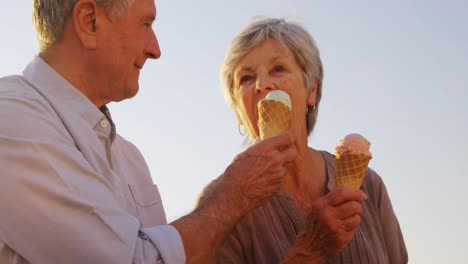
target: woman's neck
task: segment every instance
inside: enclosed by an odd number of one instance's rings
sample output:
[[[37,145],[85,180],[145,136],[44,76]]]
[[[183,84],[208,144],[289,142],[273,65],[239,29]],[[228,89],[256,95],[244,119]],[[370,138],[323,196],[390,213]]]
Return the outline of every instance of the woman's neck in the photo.
[[[309,214],[311,205],[314,201],[324,194],[327,184],[327,177],[325,161],[321,152],[308,148],[306,149],[308,150],[299,152],[295,164],[289,169],[289,173],[285,181],[285,189],[288,191],[295,201],[300,210],[304,216]]]

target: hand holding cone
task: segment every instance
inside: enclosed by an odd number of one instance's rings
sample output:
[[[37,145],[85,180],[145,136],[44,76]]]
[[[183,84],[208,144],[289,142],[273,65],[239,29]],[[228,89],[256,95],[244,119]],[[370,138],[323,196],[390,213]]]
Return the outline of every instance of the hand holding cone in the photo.
[[[257,105],[259,118],[258,120],[258,124],[260,135],[261,140],[263,140],[274,136],[279,133],[288,128],[291,117],[291,101],[289,95],[285,92],[280,90],[276,90],[269,93],[263,100],[259,101]]]
[[[340,141],[340,145],[335,148],[336,165],[335,186],[338,187],[351,187],[360,188],[366,172],[369,162],[373,155],[369,151],[371,143],[362,136],[358,134],[350,134]]]

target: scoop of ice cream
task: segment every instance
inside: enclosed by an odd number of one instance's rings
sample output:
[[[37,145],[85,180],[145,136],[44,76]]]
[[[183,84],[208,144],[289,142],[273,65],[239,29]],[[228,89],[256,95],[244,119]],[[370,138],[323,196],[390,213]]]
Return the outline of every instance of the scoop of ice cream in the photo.
[[[288,94],[285,92],[281,90],[274,90],[267,94],[267,96],[258,103],[259,105],[262,101],[267,100],[271,100],[278,101],[286,105],[290,110],[291,108],[291,100]]]
[[[352,134],[350,134],[346,136],[342,139],[340,141],[340,145],[336,147],[335,152],[341,154],[347,153],[356,154],[363,154],[372,157],[372,155],[370,151],[369,151],[371,143],[361,135],[356,133]]]

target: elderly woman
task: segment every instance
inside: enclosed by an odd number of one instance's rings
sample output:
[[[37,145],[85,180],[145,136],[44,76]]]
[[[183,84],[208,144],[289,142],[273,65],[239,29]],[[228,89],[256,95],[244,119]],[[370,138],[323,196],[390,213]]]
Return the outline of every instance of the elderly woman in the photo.
[[[284,188],[266,203],[254,210],[242,219],[227,237],[221,249],[216,252],[215,263],[278,263],[282,261],[290,263],[407,263],[407,253],[401,231],[384,184],[377,173],[368,168],[361,189],[367,196],[366,200],[360,198],[356,188],[334,188],[335,156],[325,151],[318,151],[308,146],[308,138],[314,127],[317,117],[322,91],[323,70],[319,52],[311,36],[299,25],[281,19],[263,18],[251,23],[234,38],[226,54],[221,73],[225,96],[250,138],[254,140],[259,137],[257,103],[269,92],[277,89],[282,90],[290,95],[293,107],[290,131],[295,139],[298,155],[294,165],[288,168],[288,173],[284,183]],[[205,189],[205,194],[217,182],[215,181]]]

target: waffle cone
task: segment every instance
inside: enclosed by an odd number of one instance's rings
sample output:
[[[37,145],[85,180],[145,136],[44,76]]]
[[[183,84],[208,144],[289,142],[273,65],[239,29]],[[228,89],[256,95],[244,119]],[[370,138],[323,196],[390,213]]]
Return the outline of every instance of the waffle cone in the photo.
[[[351,187],[360,188],[361,184],[363,180],[371,157],[367,155],[361,154],[353,154],[349,153],[341,154],[337,153],[336,158],[336,166],[335,187]]]
[[[258,126],[260,133],[260,138],[263,140],[274,136],[288,128],[291,117],[291,111],[289,107],[283,103],[279,101],[273,100],[263,100],[258,105],[258,111],[259,115]]]

